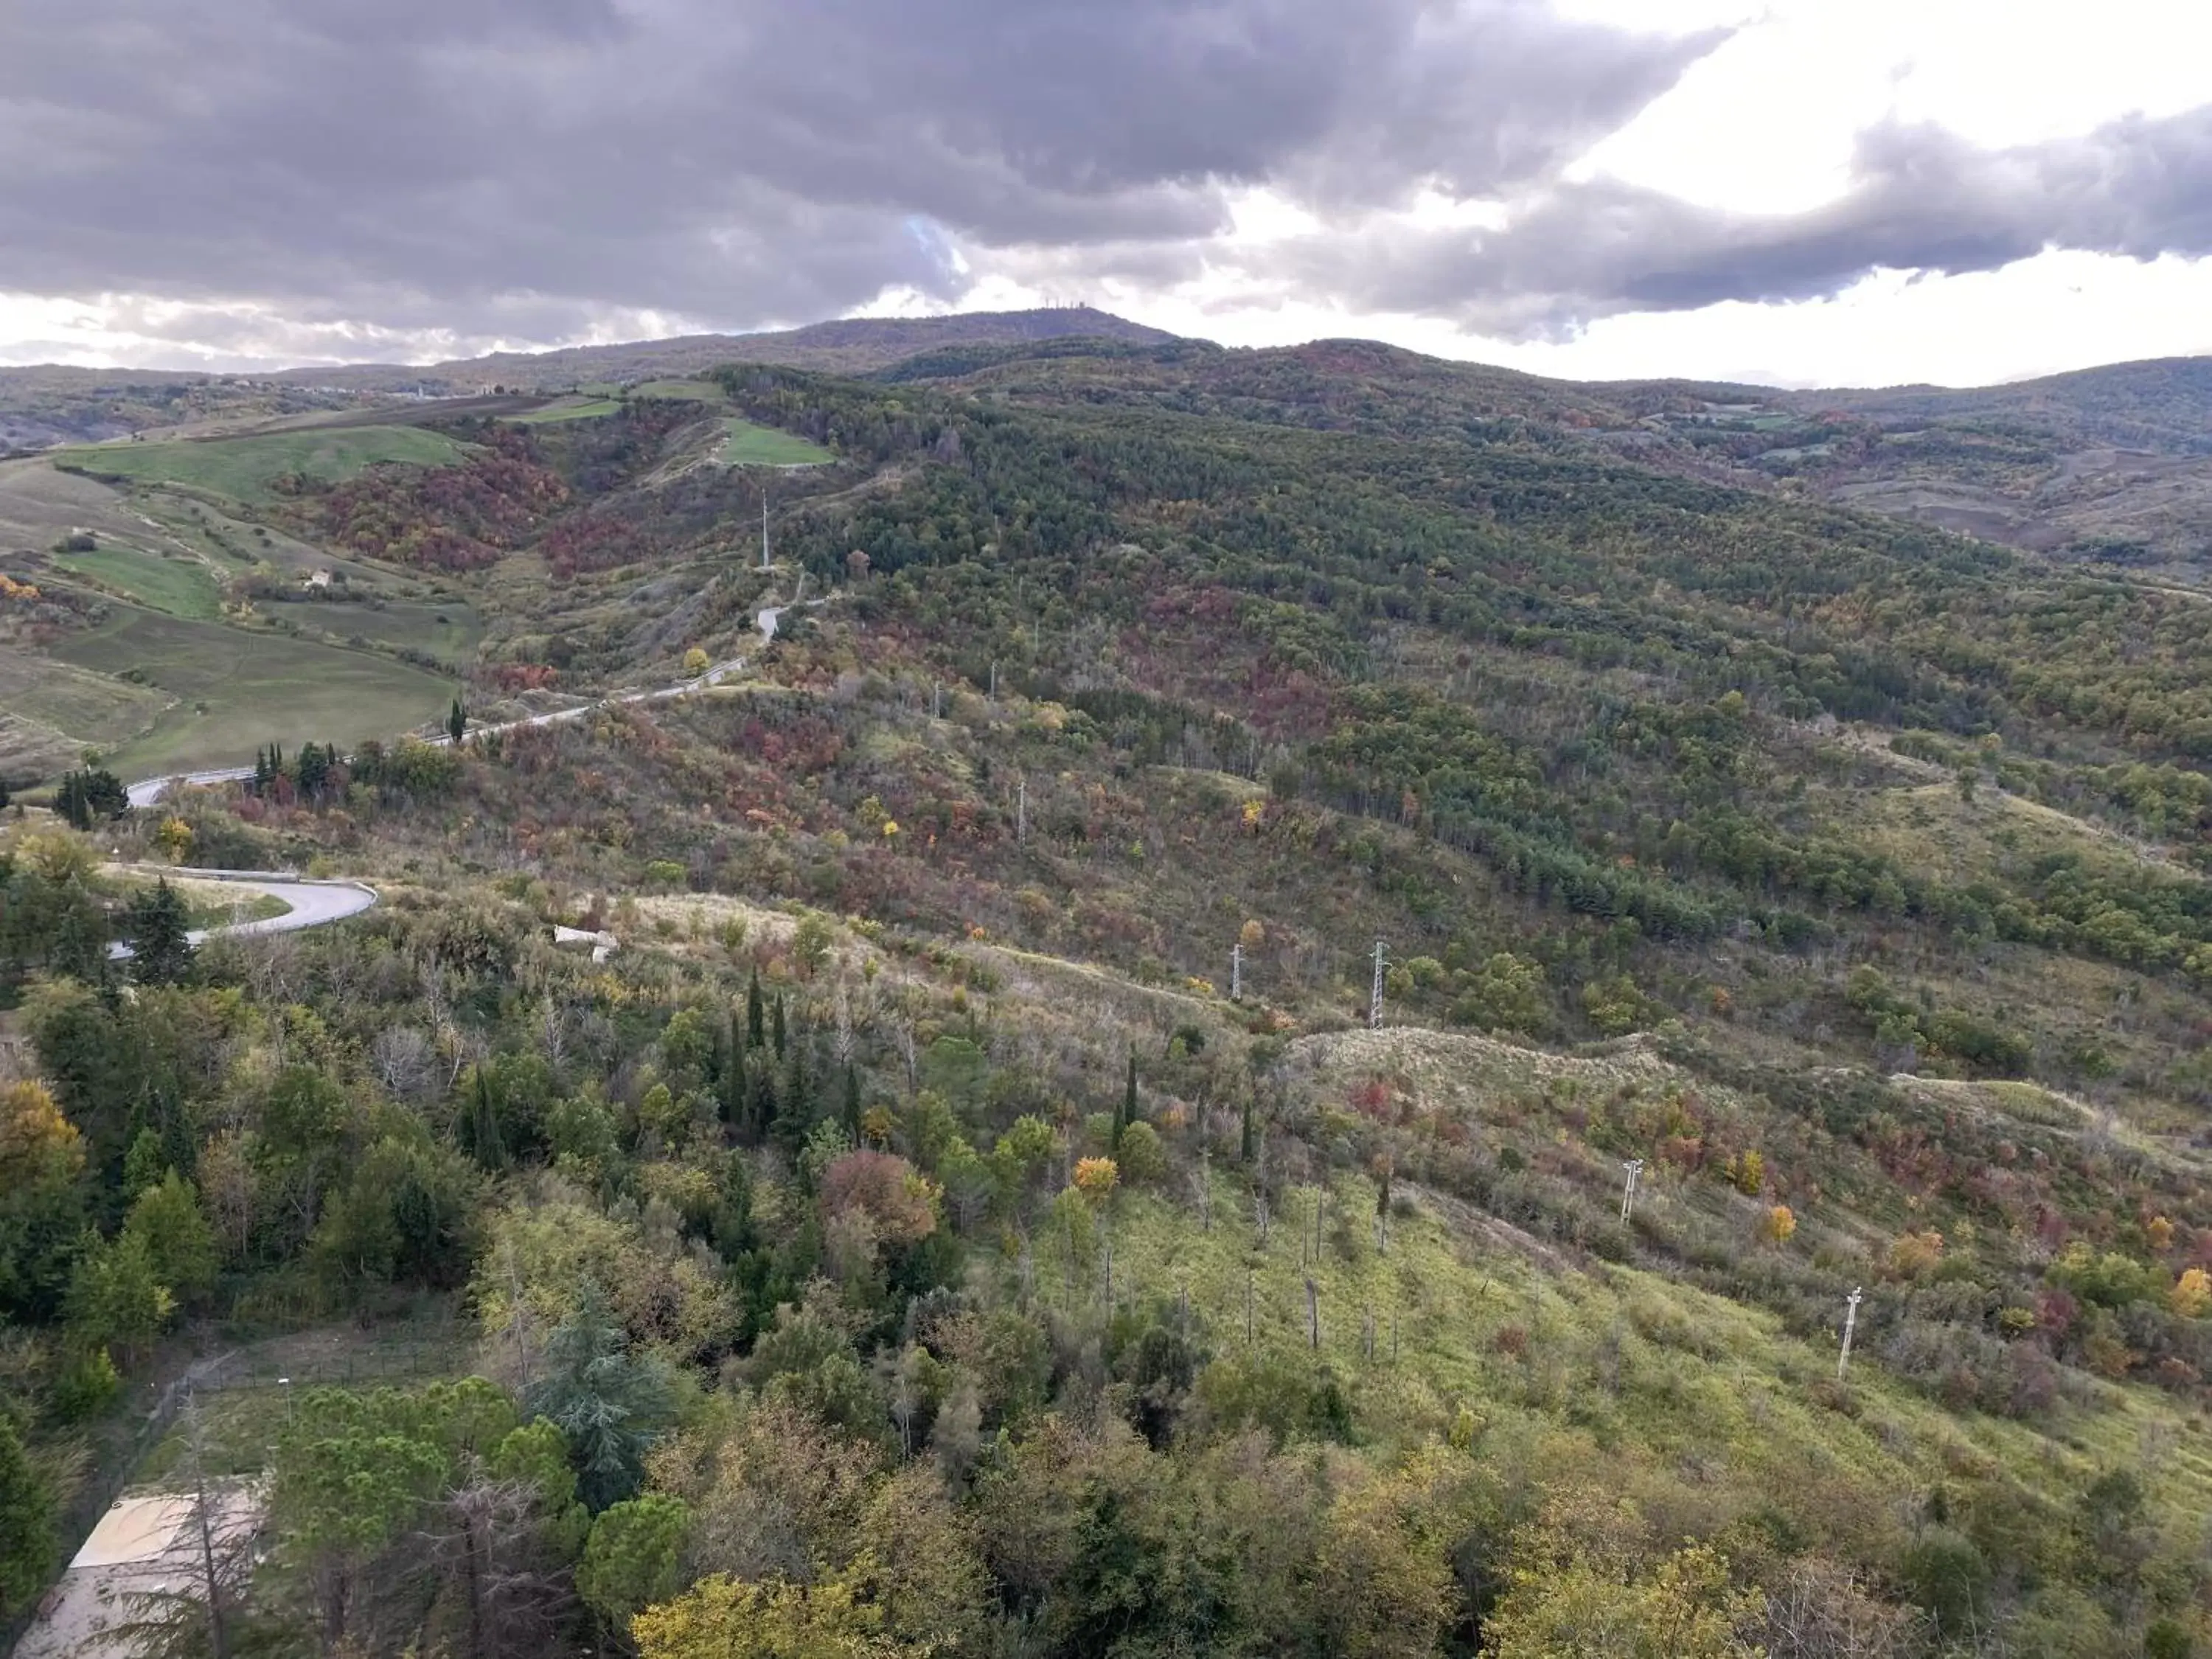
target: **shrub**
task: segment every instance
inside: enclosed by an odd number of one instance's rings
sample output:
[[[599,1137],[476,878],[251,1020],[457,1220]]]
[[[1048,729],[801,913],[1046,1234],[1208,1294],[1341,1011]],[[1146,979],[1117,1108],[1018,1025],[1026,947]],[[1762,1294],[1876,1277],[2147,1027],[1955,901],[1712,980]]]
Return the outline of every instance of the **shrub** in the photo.
[[[1144,1184],[1160,1180],[1169,1169],[1166,1153],[1159,1136],[1151,1125],[1141,1121],[1130,1124],[1121,1133],[1116,1148],[1116,1158],[1121,1172],[1131,1184]]]

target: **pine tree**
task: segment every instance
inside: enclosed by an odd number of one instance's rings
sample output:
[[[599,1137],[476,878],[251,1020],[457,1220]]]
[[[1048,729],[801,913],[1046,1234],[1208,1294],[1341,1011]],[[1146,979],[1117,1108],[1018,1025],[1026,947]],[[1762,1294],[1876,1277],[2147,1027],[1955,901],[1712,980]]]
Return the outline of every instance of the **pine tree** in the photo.
[[[756,1049],[762,1048],[766,1041],[763,1001],[757,969],[750,975],[746,998],[746,1042],[748,1047]]]
[[[122,935],[132,949],[131,977],[142,984],[175,984],[190,973],[196,951],[188,936],[189,915],[183,898],[163,878],[158,880],[154,889],[132,899],[124,913]]]

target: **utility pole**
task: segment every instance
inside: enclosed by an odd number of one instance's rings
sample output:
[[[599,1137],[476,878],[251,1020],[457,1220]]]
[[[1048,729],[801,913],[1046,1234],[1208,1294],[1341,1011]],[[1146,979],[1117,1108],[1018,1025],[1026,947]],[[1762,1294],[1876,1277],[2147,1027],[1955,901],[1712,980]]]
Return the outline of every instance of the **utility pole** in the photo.
[[[1385,972],[1387,965],[1387,947],[1384,941],[1377,939],[1373,949],[1373,969],[1368,1024],[1370,1030],[1378,1029],[1381,1024]]]
[[[941,702],[942,685],[941,682],[933,682],[932,690],[932,720],[941,719]]]
[[[1644,1164],[1642,1159],[1629,1159],[1623,1163],[1626,1178],[1620,1218],[1624,1225],[1629,1222]]]
[[[997,699],[998,665],[994,659],[990,665],[990,700],[994,706]]]
[[[1844,1381],[1850,1357],[1855,1330],[1856,1310],[1863,1298],[1863,1290],[1856,1285],[1847,1297],[1847,1313],[1839,1355],[1837,1376],[1839,1383]]]
[[[769,502],[767,485],[763,483],[762,507],[762,561],[760,568],[763,573],[771,569],[769,546]]]
[[[1024,774],[1018,777],[1018,800],[1017,836],[1018,846],[1025,846],[1026,832],[1026,778]]]
[[[1240,941],[1232,945],[1231,998],[1232,1001],[1241,1001],[1242,987],[1243,946]]]

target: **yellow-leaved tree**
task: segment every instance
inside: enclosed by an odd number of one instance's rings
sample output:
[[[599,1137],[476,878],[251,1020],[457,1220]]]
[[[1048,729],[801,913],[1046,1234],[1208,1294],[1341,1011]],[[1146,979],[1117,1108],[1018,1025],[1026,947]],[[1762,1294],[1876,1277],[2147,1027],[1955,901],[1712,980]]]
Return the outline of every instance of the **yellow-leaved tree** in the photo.
[[[2183,1272],[2169,1292],[2168,1300],[2172,1311],[2179,1317],[2192,1319],[2203,1316],[2212,1305],[2212,1278],[2201,1267],[2191,1267]]]
[[[1726,1557],[1705,1546],[1691,1546],[1677,1551],[1645,1575],[1623,1575],[1577,1555],[1520,1569],[1489,1623],[1486,1655],[1495,1659],[1758,1659],[1764,1652],[1755,1636],[1765,1609],[1762,1593],[1733,1587]]]
[[[883,1633],[878,1611],[857,1601],[851,1589],[837,1581],[802,1587],[781,1579],[749,1584],[722,1574],[701,1580],[679,1598],[635,1614],[630,1628],[641,1659],[918,1659],[933,1650],[934,1644],[902,1644]]]

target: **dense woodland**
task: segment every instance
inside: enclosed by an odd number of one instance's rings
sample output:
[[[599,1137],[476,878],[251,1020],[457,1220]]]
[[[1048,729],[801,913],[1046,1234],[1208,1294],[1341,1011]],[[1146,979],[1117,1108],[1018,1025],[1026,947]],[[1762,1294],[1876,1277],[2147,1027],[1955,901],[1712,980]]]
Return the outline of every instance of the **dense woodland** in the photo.
[[[171,1476],[267,1475],[266,1561],[210,1551],[207,1595],[140,1610],[157,1651],[739,1654],[2185,1655],[2212,1642],[2200,1435],[2212,1361],[2212,1218],[2203,1150],[2212,950],[2212,617],[2197,598],[1940,534],[1599,459],[1504,423],[1328,430],[1194,379],[1181,408],[1158,393],[1173,351],[1060,349],[931,361],[872,384],[744,367],[719,382],[743,412],[835,448],[838,465],[779,482],[778,572],[750,570],[758,481],[679,465],[680,408],[520,431],[470,427],[477,463],[287,495],[282,521],[376,557],[499,573],[478,690],[668,678],[690,653],[750,661],[715,691],[436,750],[407,740],[345,755],[288,732],[247,787],[136,812],[81,782],[70,816],[11,818],[0,855],[0,953],[13,1044],[0,1123],[0,1603],[35,1599],[126,1401],[204,1346],[340,1329],[370,1348],[442,1316],[459,1332],[439,1380],[300,1390],[281,1415],[251,1391],[209,1393],[163,1443]],[[313,867],[375,880],[384,902],[331,929],[186,948],[175,893],[103,866],[109,848],[149,863]],[[798,568],[817,597],[763,647],[751,616]],[[605,962],[554,946],[554,922],[617,937]],[[1365,1030],[1374,941],[1385,941],[1382,1030]],[[1836,1372],[1844,1293],[1858,1286],[1854,1363]]]

